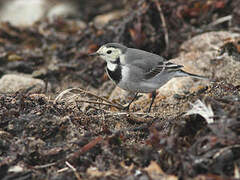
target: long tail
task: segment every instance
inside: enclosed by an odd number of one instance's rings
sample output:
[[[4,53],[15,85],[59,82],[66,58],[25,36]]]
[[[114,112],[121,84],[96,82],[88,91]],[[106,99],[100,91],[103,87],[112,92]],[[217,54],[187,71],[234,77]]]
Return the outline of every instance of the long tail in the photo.
[[[199,79],[208,80],[209,80],[209,78],[205,76],[202,76],[190,73],[184,71],[180,69],[181,70],[178,70],[176,75],[179,77],[183,77],[188,76]]]

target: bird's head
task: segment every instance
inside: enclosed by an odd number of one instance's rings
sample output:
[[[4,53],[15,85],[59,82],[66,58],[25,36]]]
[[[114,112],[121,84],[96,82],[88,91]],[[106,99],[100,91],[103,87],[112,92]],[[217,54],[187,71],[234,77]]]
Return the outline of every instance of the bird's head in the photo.
[[[104,45],[103,45],[94,53],[89,55],[95,55],[99,56],[107,62],[110,62],[115,64],[119,62],[122,55],[123,57],[127,49],[127,47],[117,43],[109,43]]]

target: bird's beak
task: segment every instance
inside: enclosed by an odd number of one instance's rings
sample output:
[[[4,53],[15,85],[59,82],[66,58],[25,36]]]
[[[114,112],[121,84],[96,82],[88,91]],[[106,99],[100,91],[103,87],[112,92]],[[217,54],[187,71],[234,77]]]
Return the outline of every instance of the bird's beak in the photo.
[[[88,55],[90,56],[96,56],[101,55],[99,53],[95,52],[90,54]]]

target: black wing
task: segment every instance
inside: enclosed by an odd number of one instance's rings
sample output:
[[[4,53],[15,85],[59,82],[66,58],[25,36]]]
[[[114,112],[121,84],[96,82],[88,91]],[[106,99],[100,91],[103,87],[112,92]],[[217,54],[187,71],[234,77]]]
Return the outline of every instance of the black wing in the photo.
[[[155,66],[152,70],[151,68],[150,71],[146,72],[144,76],[145,76],[145,79],[150,79],[154,77],[160,73],[164,72],[165,71],[169,72],[176,71],[183,67],[182,65],[178,65],[170,62],[165,61],[163,62],[159,62],[156,67]]]

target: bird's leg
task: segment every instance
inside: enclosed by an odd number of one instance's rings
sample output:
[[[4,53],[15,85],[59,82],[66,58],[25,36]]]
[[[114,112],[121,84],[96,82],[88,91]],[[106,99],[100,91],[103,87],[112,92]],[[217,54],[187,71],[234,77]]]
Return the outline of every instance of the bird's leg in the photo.
[[[153,91],[152,94],[152,98],[148,111],[148,113],[150,113],[152,105],[155,99],[157,94],[156,91]]]
[[[134,97],[129,103],[125,108],[124,106],[124,110],[129,110],[130,106],[135,99],[137,98],[138,94],[137,92]]]

